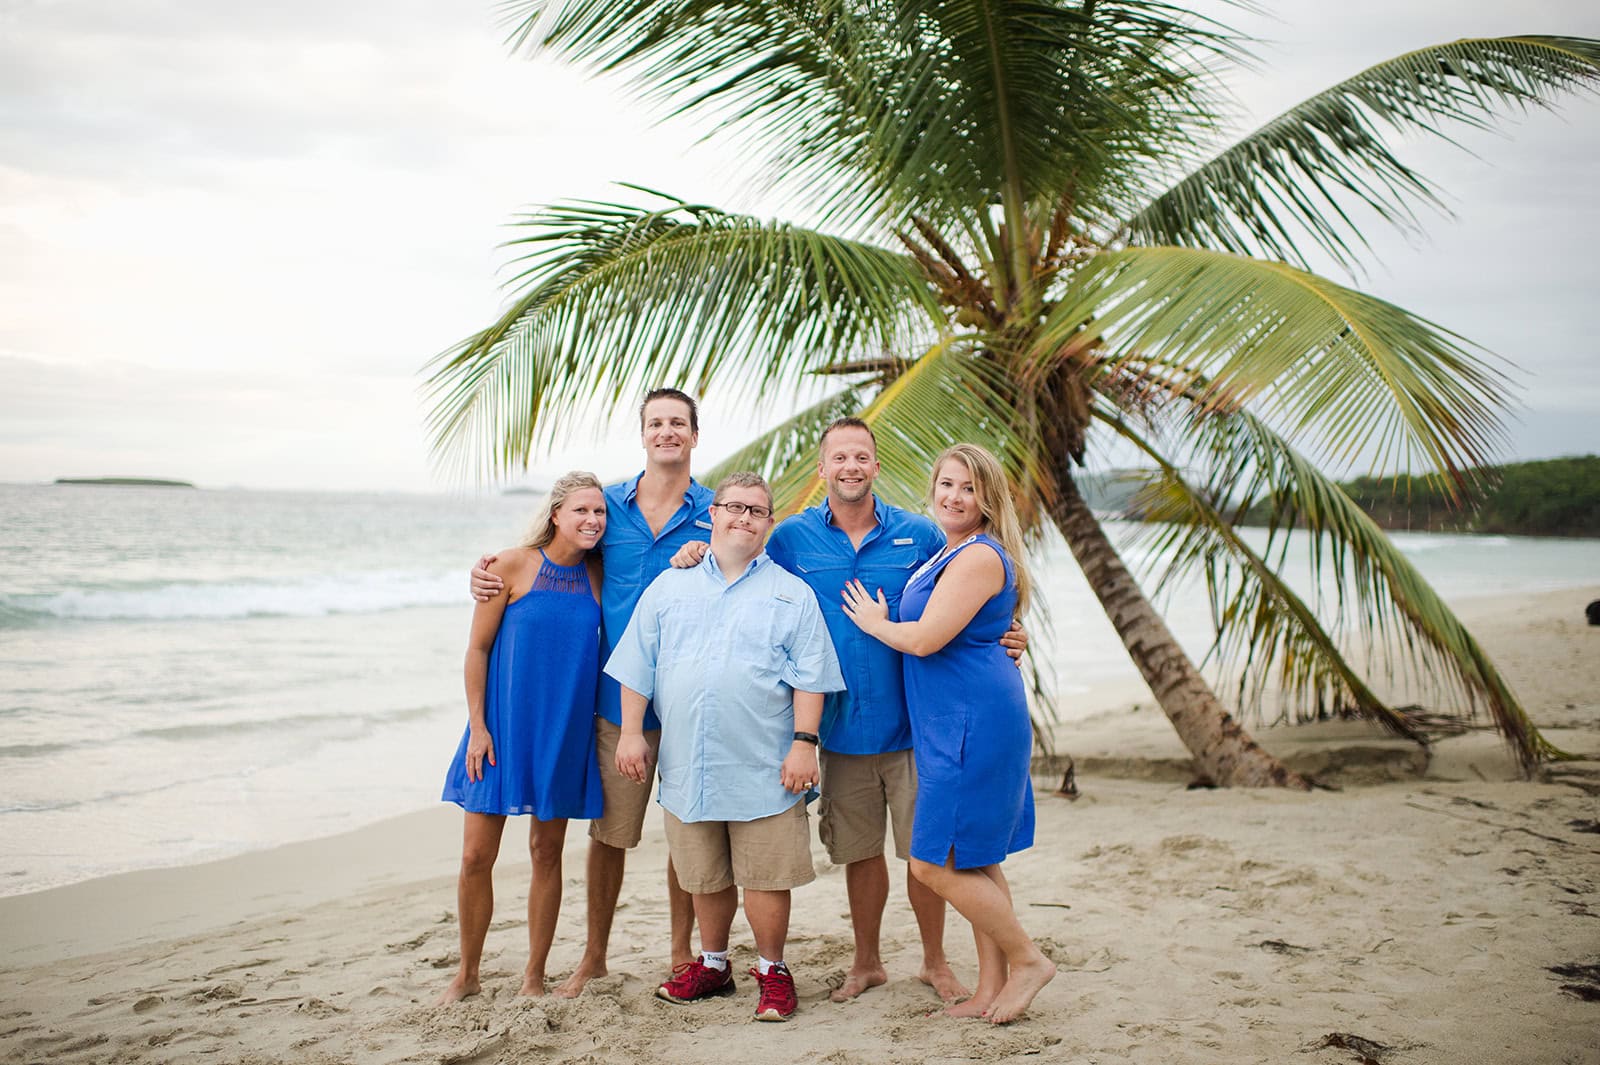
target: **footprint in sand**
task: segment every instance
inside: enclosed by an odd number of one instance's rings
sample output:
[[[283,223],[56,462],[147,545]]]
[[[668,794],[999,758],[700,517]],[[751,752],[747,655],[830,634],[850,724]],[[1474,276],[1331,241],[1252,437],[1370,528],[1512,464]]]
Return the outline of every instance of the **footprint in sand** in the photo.
[[[347,1011],[322,999],[313,997],[299,1001],[294,1010],[303,1015],[319,1018],[329,1018]]]
[[[242,997],[244,992],[242,985],[233,981],[224,981],[192,991],[188,997],[198,1002],[211,1002],[230,1001]]]

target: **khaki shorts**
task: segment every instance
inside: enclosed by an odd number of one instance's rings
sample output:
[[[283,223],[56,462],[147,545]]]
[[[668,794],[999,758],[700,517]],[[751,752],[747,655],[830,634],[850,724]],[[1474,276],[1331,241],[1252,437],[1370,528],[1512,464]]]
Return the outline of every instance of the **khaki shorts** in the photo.
[[[819,835],[834,865],[846,865],[883,854],[887,824],[892,822],[896,856],[903,860],[908,858],[917,788],[917,779],[912,749],[872,755],[850,755],[823,750],[820,755],[821,799],[819,806]]]
[[[604,804],[602,817],[590,821],[589,834],[592,839],[619,849],[631,849],[639,843],[646,814],[650,801],[661,736],[660,730],[645,731],[644,736],[650,749],[650,760],[645,783],[639,784],[623,776],[616,768],[615,755],[621,732],[621,727],[598,715],[595,722],[598,767],[602,786]]]
[[[691,894],[712,894],[734,885],[755,890],[782,891],[808,883],[816,877],[810,853],[809,819],[805,802],[797,796],[794,805],[780,813],[748,822],[712,821],[685,823],[664,809],[665,826],[671,860],[682,888]]]

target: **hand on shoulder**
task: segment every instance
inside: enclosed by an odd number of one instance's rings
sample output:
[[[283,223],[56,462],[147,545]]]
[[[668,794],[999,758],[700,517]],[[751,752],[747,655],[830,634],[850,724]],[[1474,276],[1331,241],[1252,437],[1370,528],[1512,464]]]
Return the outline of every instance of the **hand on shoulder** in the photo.
[[[538,549],[518,546],[501,550],[492,555],[484,568],[484,572],[499,578],[500,584],[490,595],[490,599],[505,595],[515,588],[525,589],[531,582],[530,568],[536,568],[539,555]]]

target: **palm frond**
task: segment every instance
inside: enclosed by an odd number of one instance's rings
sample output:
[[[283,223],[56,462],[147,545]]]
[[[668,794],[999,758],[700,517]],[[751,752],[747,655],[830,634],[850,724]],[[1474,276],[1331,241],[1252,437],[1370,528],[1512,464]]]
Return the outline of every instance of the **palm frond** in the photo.
[[[887,207],[883,189],[861,179],[892,145],[873,145],[871,131],[884,127],[891,100],[918,87],[903,83],[893,36],[894,12],[881,5],[864,5],[835,0],[773,0],[758,4],[707,3],[702,0],[514,0],[504,5],[516,47],[541,50],[628,75],[630,84],[648,101],[670,106],[669,114],[698,113],[711,118],[715,131],[739,133],[758,165],[753,168],[820,205],[845,197],[851,207],[823,217],[877,217]]]
[[[830,362],[862,349],[895,349],[930,331],[937,305],[909,257],[867,244],[664,197],[660,210],[588,201],[557,205],[525,219],[510,246],[523,251],[517,297],[497,322],[436,358],[428,384],[434,450],[455,456],[462,466],[499,472],[528,460],[536,445],[593,402],[613,405],[654,384],[669,383],[697,391],[724,385],[734,394],[755,395],[774,381],[791,379],[813,363]]]
[[[1210,111],[1209,64],[1241,57],[1237,41],[1226,28],[1175,5],[1138,0],[1113,5],[999,2],[992,0],[910,0],[901,4],[904,37],[936,72],[936,82],[944,87],[948,111],[940,120],[962,133],[968,166],[989,176],[985,187],[997,193],[1011,180],[1021,181],[1023,200],[1052,200],[1068,182],[1092,188],[1085,175],[1104,174],[1153,148],[1150,136],[1178,133],[1166,116],[1185,111],[1192,118]]]
[[[1428,739],[1403,714],[1380,698],[1348,662],[1309,604],[1280,576],[1281,557],[1271,562],[1251,548],[1205,490],[1189,483],[1177,466],[1112,410],[1099,407],[1095,416],[1158,464],[1135,502],[1145,523],[1145,539],[1164,566],[1156,591],[1196,569],[1204,574],[1216,637],[1207,657],[1236,680],[1239,709],[1258,714],[1269,683],[1286,709],[1303,722],[1334,716],[1357,716],[1375,720],[1394,734],[1426,744]]]
[[[697,0],[513,0],[504,6],[515,47],[548,52],[625,75],[646,99],[710,118],[716,131],[736,135],[756,173],[818,208],[825,223],[900,225],[912,211],[947,224],[975,225],[973,211],[1008,189],[1031,199],[1053,199],[1072,180],[1090,201],[1127,198],[1110,195],[1148,186],[1145,164],[1169,152],[1211,113],[1208,67],[1220,56],[1237,57],[1239,48],[1225,30],[1175,6],[1147,0],[1125,0],[1113,7],[981,0],[902,0],[893,4],[824,0],[771,0],[753,5]]]
[[[1399,159],[1384,142],[1385,133],[1418,131],[1447,139],[1449,126],[1486,127],[1503,113],[1550,106],[1563,93],[1600,88],[1600,41],[1569,37],[1523,36],[1466,39],[1414,51],[1372,67],[1291,108],[1197,168],[1130,218],[1126,232],[1132,242],[1149,245],[1177,244],[1268,256],[1307,266],[1300,242],[1306,238],[1349,270],[1367,243],[1345,209],[1359,203],[1400,228],[1414,227],[1416,206],[1442,207],[1433,184]]]
[[[1192,488],[1193,501],[1174,508],[1170,516],[1190,519],[1165,533],[1166,544],[1176,552],[1168,579],[1200,568],[1206,575],[1219,621],[1218,655],[1247,673],[1268,663],[1262,652],[1275,647],[1302,655],[1297,669],[1286,676],[1301,692],[1328,691],[1328,682],[1307,666],[1326,667],[1302,656],[1313,626],[1250,584],[1260,582],[1258,565],[1280,572],[1292,530],[1304,530],[1314,613],[1331,619],[1321,630],[1335,641],[1359,646],[1370,661],[1391,677],[1398,667],[1444,702],[1453,716],[1470,717],[1486,710],[1527,771],[1543,758],[1563,756],[1538,731],[1486,653],[1411,563],[1358,505],[1267,424],[1246,412],[1232,415],[1191,415],[1187,434],[1202,443],[1203,478]],[[1238,534],[1219,531],[1258,505],[1267,507],[1266,546],[1250,560],[1237,548]]]
[[[1370,460],[1375,467],[1431,469],[1459,479],[1488,462],[1503,436],[1499,415],[1511,386],[1507,377],[1455,335],[1396,306],[1293,267],[1204,250],[1160,246],[1099,255],[1076,275],[1041,331],[1039,360],[1042,367],[1098,338],[1107,368],[1128,375],[1155,372],[1199,410],[1231,412],[1248,403],[1299,440],[1308,439],[1336,464]]]

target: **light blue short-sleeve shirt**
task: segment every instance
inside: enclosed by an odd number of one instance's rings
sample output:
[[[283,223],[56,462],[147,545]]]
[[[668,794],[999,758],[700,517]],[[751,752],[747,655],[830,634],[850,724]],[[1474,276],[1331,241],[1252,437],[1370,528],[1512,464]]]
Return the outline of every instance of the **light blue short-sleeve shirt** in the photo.
[[[793,691],[828,693],[844,689],[844,682],[823,616],[809,587],[762,554],[730,585],[710,553],[696,568],[663,571],[646,589],[604,669],[615,681],[652,699],[663,729],[658,761],[659,803],[683,822],[754,820],[782,812],[799,800],[781,784],[781,767],[794,742]]]

